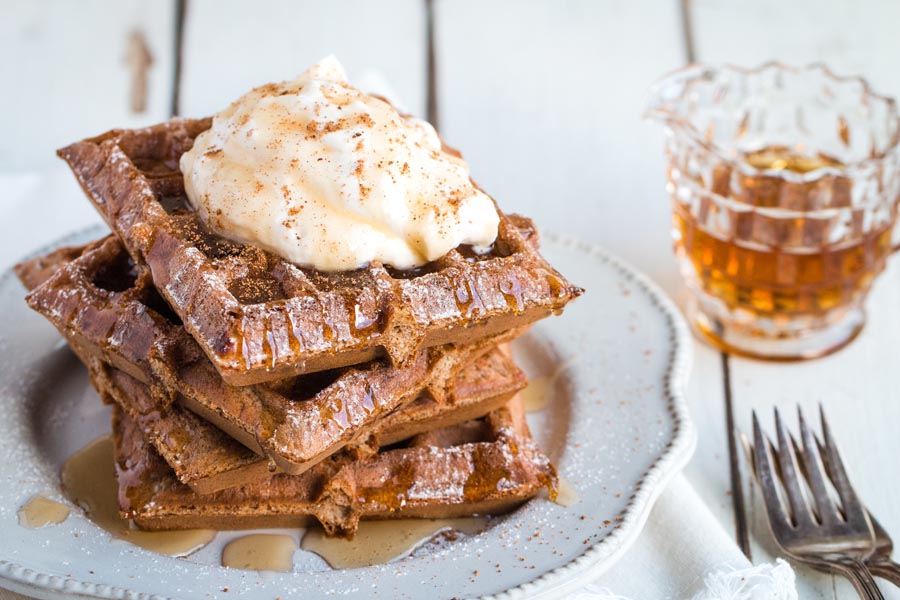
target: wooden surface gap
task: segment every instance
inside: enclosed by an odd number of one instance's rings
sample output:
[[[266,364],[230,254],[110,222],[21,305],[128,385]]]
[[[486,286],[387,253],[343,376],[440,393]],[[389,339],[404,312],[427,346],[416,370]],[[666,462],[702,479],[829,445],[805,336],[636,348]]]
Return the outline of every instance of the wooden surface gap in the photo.
[[[752,555],[751,551],[744,494],[740,470],[740,450],[738,445],[734,414],[730,367],[730,356],[726,353],[721,353],[721,359],[728,445],[730,473],[730,481],[735,523],[735,536],[737,544],[752,563]]]
[[[692,0],[681,0],[680,5],[681,24],[684,43],[684,50],[688,64],[694,63],[696,59],[693,30],[693,23],[691,17],[691,12]]]
[[[184,44],[183,44],[185,32],[184,26],[188,0],[176,0],[174,24],[174,34],[173,38],[174,44],[173,76],[170,112],[172,117],[180,115],[180,89],[182,70],[182,57]]]
[[[433,4],[433,0],[424,0],[425,4],[426,26],[426,120],[430,122],[436,130],[439,130],[439,122],[436,63],[435,48],[435,13]]]

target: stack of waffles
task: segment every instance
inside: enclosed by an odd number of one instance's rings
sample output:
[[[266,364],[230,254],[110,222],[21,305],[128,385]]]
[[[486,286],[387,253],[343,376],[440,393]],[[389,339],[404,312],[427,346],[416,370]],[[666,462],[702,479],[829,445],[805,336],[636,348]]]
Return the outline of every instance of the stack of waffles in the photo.
[[[86,366],[101,398],[112,405],[120,510],[142,529],[216,528],[221,529],[299,525],[314,518],[332,535],[352,535],[361,519],[462,516],[505,512],[556,483],[555,469],[531,439],[518,395],[527,379],[511,360],[506,344],[537,320],[558,312],[580,293],[539,255],[537,233],[528,219],[500,213],[499,236],[487,255],[463,246],[422,267],[403,271],[376,263],[351,272],[322,272],[292,264],[264,250],[225,239],[206,228],[186,199],[179,159],[211,121],[177,119],[148,129],[116,130],[59,151],[113,234],[84,246],[64,248],[17,266],[17,273],[29,291],[27,303],[54,324]]]

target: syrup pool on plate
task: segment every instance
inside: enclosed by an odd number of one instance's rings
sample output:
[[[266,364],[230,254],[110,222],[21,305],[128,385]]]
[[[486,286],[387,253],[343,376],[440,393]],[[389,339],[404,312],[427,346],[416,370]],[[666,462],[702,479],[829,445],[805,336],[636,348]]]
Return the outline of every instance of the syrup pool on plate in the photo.
[[[485,529],[488,521],[486,517],[467,517],[448,519],[408,519],[377,521],[364,521],[359,524],[359,529],[352,539],[327,537],[321,527],[308,530],[301,543],[303,549],[318,554],[331,566],[336,569],[358,568],[387,563],[407,555],[439,534],[449,531],[471,535],[479,533]]]
[[[175,556],[187,556],[209,544],[216,535],[216,531],[204,529],[173,531],[144,531],[135,529],[130,521],[122,518],[119,511],[113,444],[112,436],[107,435],[96,439],[70,457],[62,467],[61,479],[64,493],[74,503],[83,508],[88,518],[115,538],[127,541],[150,551]]]
[[[247,570],[285,572],[291,572],[293,564],[293,555],[298,547],[294,538],[288,535],[278,534],[249,534],[238,538],[228,543],[223,549],[221,560],[222,566]]]
[[[18,511],[18,521],[21,526],[28,528],[34,529],[61,523],[67,519],[70,513],[70,508],[66,505],[41,495],[36,495],[26,502]]]

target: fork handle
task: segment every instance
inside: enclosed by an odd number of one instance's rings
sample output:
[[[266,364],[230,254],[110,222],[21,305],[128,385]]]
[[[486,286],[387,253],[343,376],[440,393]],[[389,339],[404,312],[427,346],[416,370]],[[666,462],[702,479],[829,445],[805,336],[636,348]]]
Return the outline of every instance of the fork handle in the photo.
[[[867,562],[867,565],[872,575],[879,577],[889,582],[895,586],[900,588],[900,564],[888,559],[881,559]]]
[[[847,558],[837,563],[847,567],[847,576],[849,577],[859,593],[866,595],[864,597],[873,600],[885,600],[879,589],[868,567],[861,559],[855,558]]]
[[[793,554],[793,558],[805,563],[817,570],[846,578],[853,586],[861,600],[883,600],[884,596],[882,596],[875,581],[863,565],[861,570],[856,565],[854,560],[846,557],[828,559],[823,557],[799,556]],[[866,578],[862,573],[869,574]]]
[[[861,600],[884,600],[877,586],[870,574],[868,577],[860,573],[868,573],[864,568],[858,569],[853,560],[848,558],[830,559],[806,557],[800,560],[822,571],[842,576],[849,580]]]

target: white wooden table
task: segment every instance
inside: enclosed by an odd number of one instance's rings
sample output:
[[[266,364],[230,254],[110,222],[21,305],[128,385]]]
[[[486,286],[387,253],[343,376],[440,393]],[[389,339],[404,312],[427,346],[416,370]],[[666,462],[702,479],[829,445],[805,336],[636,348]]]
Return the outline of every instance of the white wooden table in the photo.
[[[477,179],[506,209],[534,216],[542,228],[568,233],[601,244],[646,272],[678,300],[683,293],[670,249],[668,201],[664,192],[661,131],[640,119],[646,87],[661,74],[692,61],[754,65],[773,57],[794,63],[824,60],[840,73],[866,75],[879,91],[900,97],[900,1],[845,2],[814,0],[558,0],[554,1],[440,0],[218,2],[212,0],[87,2],[5,0],[0,23],[0,78],[4,89],[0,99],[0,174],[20,173],[24,198],[36,185],[43,202],[10,205],[6,213],[0,253],[5,268],[19,254],[96,218],[86,201],[81,209],[56,210],[60,198],[72,198],[74,184],[61,177],[37,180],[30,174],[61,171],[52,149],[114,126],[150,125],[177,113],[195,117],[212,113],[255,84],[291,77],[329,52],[338,55],[356,81],[376,68],[412,112],[432,119],[449,142],[463,150]],[[900,447],[900,365],[896,351],[900,330],[900,265],[894,263],[878,283],[869,302],[869,324],[859,339],[839,354],[805,364],[766,364],[723,355],[698,342],[689,399],[700,434],[698,450],[686,473],[688,480],[755,562],[772,560],[773,550],[758,495],[744,468],[732,473],[731,427],[747,430],[752,408],[769,418],[771,407],[802,405],[810,415],[820,401],[826,408],[859,492],[889,531],[900,537],[900,469],[896,461]],[[854,594],[845,582],[798,567],[801,598],[851,598]],[[134,113],[132,99],[147,49],[153,58],[146,74],[145,111]],[[16,216],[24,211],[46,211],[47,225],[38,232],[16,229]],[[602,306],[603,290],[591,290],[584,300]],[[746,518],[734,506],[744,500]],[[900,595],[884,586],[888,598]]]

